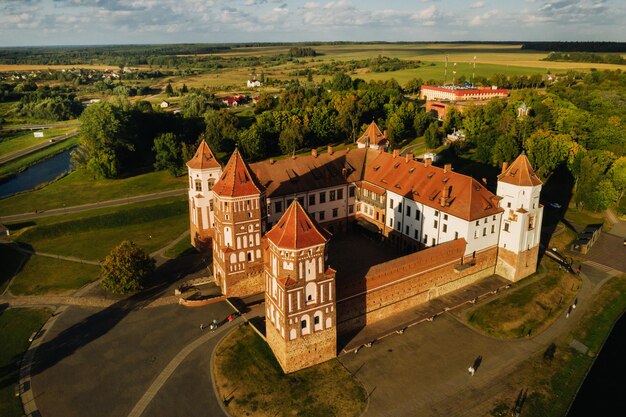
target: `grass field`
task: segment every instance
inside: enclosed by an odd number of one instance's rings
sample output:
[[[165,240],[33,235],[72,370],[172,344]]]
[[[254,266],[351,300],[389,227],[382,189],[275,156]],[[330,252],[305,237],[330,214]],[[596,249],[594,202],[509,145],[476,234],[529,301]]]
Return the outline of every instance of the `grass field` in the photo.
[[[36,255],[32,255],[27,260],[11,285],[10,288],[11,293],[15,295],[68,295],[88,283],[97,279],[100,272],[100,267],[98,266],[73,262]]]
[[[228,398],[228,413],[234,417],[247,416],[305,416],[309,417],[342,416],[359,416],[364,410],[367,400],[365,391],[358,383],[336,359],[288,375],[284,375],[269,346],[247,326],[242,326],[224,339],[217,348],[215,358],[214,379],[221,398]]]
[[[36,210],[46,210],[134,196],[182,188],[187,186],[187,176],[173,177],[165,171],[152,172],[123,179],[107,180],[93,180],[83,169],[71,173],[59,180],[49,184],[42,188],[0,200],[0,212],[4,215],[32,212]]]
[[[188,208],[185,196],[153,201],[118,207],[92,211],[75,215],[52,217],[30,222],[8,225],[13,231],[14,240],[23,244],[31,246],[34,250],[51,254],[76,257],[89,260],[101,260],[124,239],[130,239],[150,253],[164,246],[176,238],[188,228]]]
[[[19,361],[29,345],[28,339],[33,332],[40,329],[50,316],[50,311],[42,309],[11,309],[0,312],[0,339],[2,348],[0,350],[0,398],[0,415],[4,417],[22,417],[23,411],[20,398],[14,395],[15,386],[19,383]]]
[[[0,157],[3,156],[8,155],[53,139],[70,132],[76,129],[71,127],[64,127],[62,128],[55,128],[43,130],[44,137],[40,138],[34,137],[34,133],[31,131],[27,131],[13,132],[5,136],[0,134]]]
[[[197,253],[196,249],[192,245],[190,241],[189,232],[187,235],[164,253],[165,256],[171,258],[176,258],[182,255],[190,253]]]
[[[545,271],[534,275],[519,283],[517,288],[501,297],[480,306],[466,310],[463,314],[468,323],[490,335],[503,338],[517,338],[537,333],[546,328],[567,309],[574,297],[580,285],[580,279],[570,274],[560,271],[551,261],[547,261],[542,264]],[[525,280],[534,280],[529,284],[524,286]]]

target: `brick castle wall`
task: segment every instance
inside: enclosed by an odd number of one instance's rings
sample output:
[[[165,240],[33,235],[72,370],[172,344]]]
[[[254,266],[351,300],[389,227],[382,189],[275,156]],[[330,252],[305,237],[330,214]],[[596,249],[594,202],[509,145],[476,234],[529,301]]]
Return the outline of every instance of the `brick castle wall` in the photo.
[[[256,267],[240,273],[234,274],[227,274],[223,280],[225,281],[227,294],[230,297],[242,297],[263,292],[265,289],[264,276],[264,272],[263,268]],[[225,293],[224,288],[224,282],[218,282],[218,284],[222,290],[222,293]]]
[[[412,262],[411,255],[382,264],[379,273],[393,274],[395,279],[391,283],[365,290],[361,293],[348,298],[338,299],[337,304],[337,314],[338,332],[343,333],[371,324],[406,310],[494,274],[498,249],[494,247],[476,254],[476,258],[465,257],[463,261],[464,268],[455,268],[462,264],[460,256],[457,260],[447,262],[421,272],[412,273],[405,267]],[[368,273],[365,278],[366,282],[376,280],[377,276]],[[436,248],[431,248],[421,252],[425,252]]]
[[[516,254],[513,252],[503,248],[499,248],[498,252],[498,256],[496,269],[496,273],[501,276],[514,282],[530,275],[536,272],[538,260],[539,247],[537,246],[526,251]]]
[[[266,328],[266,338],[284,372],[289,373],[321,363],[334,358],[337,356],[336,348],[337,344],[336,331],[335,327],[318,331],[304,336],[299,336],[295,340],[285,341],[281,336],[276,328],[270,323]]]

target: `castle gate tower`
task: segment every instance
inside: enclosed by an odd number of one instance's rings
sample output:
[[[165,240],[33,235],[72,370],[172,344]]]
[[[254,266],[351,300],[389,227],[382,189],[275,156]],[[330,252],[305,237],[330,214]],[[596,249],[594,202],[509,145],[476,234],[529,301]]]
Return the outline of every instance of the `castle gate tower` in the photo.
[[[263,292],[263,263],[261,237],[265,232],[267,212],[265,190],[243,159],[236,148],[213,188],[214,223],[213,256],[214,277],[226,296],[244,296]]]
[[[543,183],[535,173],[526,155],[522,153],[510,166],[504,165],[501,173],[498,177],[497,195],[501,197],[500,205],[504,210],[500,233],[496,273],[512,281],[517,281],[535,272],[537,268],[538,257],[543,211],[543,207],[540,203],[540,194]]]
[[[199,146],[193,158],[187,162],[189,181],[189,192],[190,232],[192,245],[198,249],[208,246],[213,235],[214,214],[213,211],[213,193],[212,188],[222,172],[222,168],[204,139]]]
[[[266,235],[267,243],[265,260],[266,337],[269,344],[284,371],[290,373],[328,360],[336,357],[337,332],[336,327],[335,271],[325,265],[326,247],[330,234],[314,222],[295,199],[277,223]]]

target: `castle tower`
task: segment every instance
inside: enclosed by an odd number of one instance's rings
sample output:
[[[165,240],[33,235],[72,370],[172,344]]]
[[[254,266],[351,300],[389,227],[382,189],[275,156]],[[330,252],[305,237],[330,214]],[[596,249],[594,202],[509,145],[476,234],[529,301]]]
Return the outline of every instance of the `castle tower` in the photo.
[[[504,210],[500,233],[496,273],[512,281],[516,281],[536,272],[543,212],[543,207],[540,203],[540,195],[542,182],[535,173],[526,155],[522,153],[510,166],[503,164],[502,172],[498,177],[497,195],[501,197],[500,205]]]
[[[326,246],[330,235],[311,219],[296,198],[278,222],[266,235],[267,241],[265,273],[266,327],[267,341],[284,371],[290,373],[328,360],[336,357],[337,332],[336,327],[335,271],[325,266]]]
[[[213,234],[214,217],[212,200],[213,196],[212,188],[222,172],[222,168],[209,147],[203,139],[193,158],[187,162],[189,178],[189,198],[191,242],[196,248],[201,249],[203,246],[207,246]]]
[[[213,258],[214,276],[223,293],[229,296],[243,296],[263,292],[263,263],[261,237],[265,232],[267,211],[265,190],[243,159],[236,148],[213,188],[214,221]]]

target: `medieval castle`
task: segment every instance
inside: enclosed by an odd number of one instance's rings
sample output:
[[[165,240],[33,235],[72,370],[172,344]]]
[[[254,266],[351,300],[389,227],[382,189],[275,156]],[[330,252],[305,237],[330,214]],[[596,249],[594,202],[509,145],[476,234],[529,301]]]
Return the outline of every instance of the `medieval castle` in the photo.
[[[430,160],[416,161],[411,156],[401,157],[398,151],[386,152],[388,140],[373,122],[358,141],[358,148],[320,153],[313,150],[311,155],[247,164],[236,149],[223,168],[206,143],[202,142],[193,158],[188,163],[191,236],[196,247],[212,250],[214,278],[226,296],[242,296],[265,292],[266,339],[286,373],[332,359],[337,353],[337,337],[494,274],[516,281],[536,271],[543,209],[539,201],[542,184],[523,153],[510,166],[504,165],[498,179],[496,196],[473,178],[452,171],[451,165],[435,168]],[[328,264],[328,243],[333,233],[340,233],[355,223],[410,254],[379,265],[336,278],[337,272]]]

